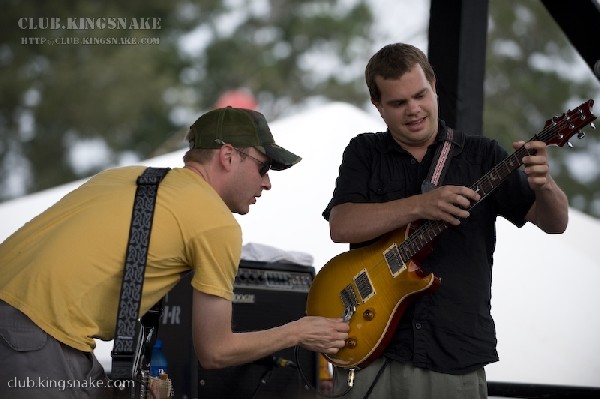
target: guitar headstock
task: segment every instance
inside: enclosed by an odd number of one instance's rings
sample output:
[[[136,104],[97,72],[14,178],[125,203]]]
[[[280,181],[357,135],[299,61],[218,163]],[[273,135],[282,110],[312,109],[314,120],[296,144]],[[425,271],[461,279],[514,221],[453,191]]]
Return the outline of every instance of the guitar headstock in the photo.
[[[560,147],[567,143],[570,138],[577,133],[579,138],[583,138],[585,134],[580,130],[597,119],[591,111],[594,101],[590,99],[573,110],[569,110],[566,114],[554,117],[547,121],[544,128],[534,139],[546,142],[547,145],[556,145]],[[592,123],[592,128],[596,127]]]

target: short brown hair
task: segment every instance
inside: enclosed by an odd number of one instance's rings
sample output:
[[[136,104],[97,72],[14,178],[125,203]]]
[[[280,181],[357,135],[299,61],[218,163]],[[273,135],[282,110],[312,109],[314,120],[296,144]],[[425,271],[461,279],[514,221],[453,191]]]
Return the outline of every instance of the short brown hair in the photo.
[[[201,164],[206,164],[211,160],[215,150],[211,149],[207,149],[191,148],[184,154],[183,159],[184,162],[197,162]],[[193,137],[193,133],[190,128],[186,134],[185,139],[188,143]]]
[[[183,159],[184,162],[197,162],[201,164],[207,164],[212,158],[216,150],[212,149],[190,149],[184,154]]]
[[[385,79],[393,79],[398,78],[407,72],[411,70],[413,66],[417,64],[421,65],[427,79],[431,84],[435,79],[435,73],[425,54],[419,49],[411,45],[403,43],[387,44],[371,57],[365,69],[365,78],[371,99],[377,102],[381,101],[381,93],[375,81],[376,76],[380,76]]]

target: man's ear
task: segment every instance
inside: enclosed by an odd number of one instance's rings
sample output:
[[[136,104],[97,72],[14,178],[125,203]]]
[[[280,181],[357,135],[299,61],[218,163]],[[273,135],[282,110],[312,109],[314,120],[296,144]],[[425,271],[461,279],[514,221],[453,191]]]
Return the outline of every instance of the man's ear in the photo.
[[[219,165],[226,171],[230,171],[232,167],[232,159],[234,150],[232,146],[228,144],[223,144],[219,149],[217,156]]]

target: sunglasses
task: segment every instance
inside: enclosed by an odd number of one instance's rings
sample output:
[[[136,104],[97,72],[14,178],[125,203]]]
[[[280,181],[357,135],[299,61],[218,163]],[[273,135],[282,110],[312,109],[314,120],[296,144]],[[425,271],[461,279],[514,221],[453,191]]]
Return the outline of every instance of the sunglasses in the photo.
[[[272,166],[270,162],[265,162],[258,159],[248,153],[241,150],[233,146],[232,147],[232,148],[241,154],[250,158],[256,162],[258,166],[258,171],[261,177],[263,177],[270,171],[271,167]],[[219,144],[223,145],[226,144],[226,143],[219,139],[214,140]]]

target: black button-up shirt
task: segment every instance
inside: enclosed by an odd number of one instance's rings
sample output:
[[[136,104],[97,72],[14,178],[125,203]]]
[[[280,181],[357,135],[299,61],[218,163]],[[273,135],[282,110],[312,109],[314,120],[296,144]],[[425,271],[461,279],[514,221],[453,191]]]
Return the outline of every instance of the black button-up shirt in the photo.
[[[471,215],[458,226],[446,228],[432,243],[433,250],[419,267],[428,273],[432,273],[441,278],[441,285],[437,290],[412,300],[386,350],[386,356],[401,361],[409,361],[418,367],[451,374],[464,374],[498,360],[494,322],[491,316],[491,291],[493,256],[496,241],[495,222],[497,216],[502,216],[518,227],[525,223],[525,216],[535,199],[522,169],[510,174],[496,190],[472,209]],[[353,138],[345,149],[333,197],[322,215],[328,220],[330,211],[336,205],[349,202],[356,203],[384,202],[420,194],[422,181],[427,177],[437,146],[442,145],[446,135],[445,124],[440,122],[439,133],[435,143],[429,147],[422,161],[418,162],[396,143],[389,132],[365,133]],[[460,185],[469,187],[509,155],[497,142],[484,137],[467,135],[463,145],[452,159],[442,185]],[[518,267],[518,265],[502,265],[502,267]],[[350,245],[353,248],[368,244]]]

